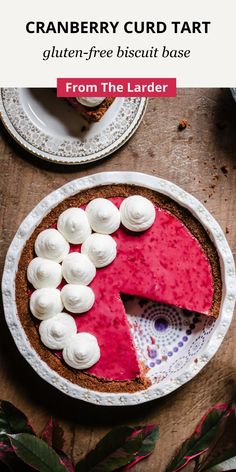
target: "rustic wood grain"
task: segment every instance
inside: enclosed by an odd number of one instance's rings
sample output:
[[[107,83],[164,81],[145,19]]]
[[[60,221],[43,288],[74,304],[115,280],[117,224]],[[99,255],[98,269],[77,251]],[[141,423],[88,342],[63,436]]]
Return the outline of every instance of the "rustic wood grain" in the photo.
[[[234,252],[236,248],[236,106],[228,89],[180,89],[176,99],[156,99],[150,100],[144,120],[135,134],[126,145],[110,157],[93,165],[78,167],[55,166],[29,156],[14,143],[2,128],[0,140],[1,175],[1,252],[0,261],[2,270],[7,249],[21,221],[36,204],[47,194],[71,179],[96,172],[114,170],[132,170],[145,172],[165,178],[181,186],[202,201],[221,225]],[[68,398],[41,380],[37,376],[20,355],[15,347],[4,321],[3,311],[1,307],[0,330],[0,397],[11,401],[30,417],[38,432],[42,430],[43,426],[50,414],[55,415],[66,429],[66,450],[73,454],[74,459],[80,459],[110,428],[120,424],[139,424],[151,422],[160,424],[161,436],[153,455],[146,461],[137,465],[135,471],[163,472],[176,447],[190,434],[204,411],[216,402],[227,400],[235,396],[236,386],[236,321],[234,320],[223,344],[214,358],[196,378],[175,392],[165,398],[135,407],[96,407]],[[185,130],[178,132],[178,121],[185,117],[189,124]]]

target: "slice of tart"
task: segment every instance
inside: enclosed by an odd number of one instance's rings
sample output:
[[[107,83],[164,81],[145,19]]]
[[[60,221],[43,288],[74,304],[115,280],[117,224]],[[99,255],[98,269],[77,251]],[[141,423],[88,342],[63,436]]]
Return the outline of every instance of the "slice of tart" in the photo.
[[[69,98],[67,99],[74,108],[89,122],[98,122],[104,115],[111,105],[115,99],[114,97],[78,97],[74,98]]]
[[[216,249],[202,225],[190,212],[171,199],[156,192],[135,186],[127,185],[111,185],[89,189],[65,200],[52,210],[42,221],[27,242],[20,258],[16,282],[16,298],[19,317],[29,339],[43,360],[62,376],[74,383],[95,390],[111,392],[132,392],[146,388],[150,383],[146,375],[145,368],[139,361],[121,296],[123,294],[140,297],[172,305],[207,316],[218,317],[220,309],[222,286],[219,259]],[[64,313],[73,317],[76,327],[70,326],[72,337],[67,346],[67,351],[59,349],[50,349],[43,344],[39,322],[32,314],[29,307],[34,289],[27,279],[27,268],[36,255],[44,256],[49,254],[38,254],[38,241],[48,228],[57,232],[65,238],[65,242],[60,246],[63,259],[55,264],[62,264],[63,280],[57,279],[58,273],[55,265],[54,286],[60,282],[56,290],[61,292]],[[68,233],[68,222],[65,216],[70,208],[74,213],[85,210],[91,225],[90,230],[85,223],[79,241]],[[78,254],[88,257],[96,267],[95,273],[89,269],[82,273],[87,290],[82,289],[80,298],[76,296],[82,288],[75,282],[79,272],[75,270]],[[72,349],[77,340],[82,338],[80,355],[86,360],[86,340],[91,343],[91,355],[88,363],[80,363],[78,369],[74,361],[78,353]],[[143,220],[142,208],[138,206],[129,208],[125,203],[133,195],[146,199],[151,205],[147,205],[147,214]],[[96,209],[96,205],[90,203],[102,198],[108,202],[104,207]],[[108,226],[106,219],[111,203],[115,209]],[[59,311],[60,303],[55,299],[53,303],[57,303],[55,310]],[[122,225],[118,219],[118,210],[120,211]],[[97,245],[94,249],[92,242],[95,238]],[[99,225],[102,218],[104,231]],[[102,247],[106,247],[105,256],[102,251]],[[77,304],[78,299],[86,302]],[[138,226],[137,219],[143,224]]]

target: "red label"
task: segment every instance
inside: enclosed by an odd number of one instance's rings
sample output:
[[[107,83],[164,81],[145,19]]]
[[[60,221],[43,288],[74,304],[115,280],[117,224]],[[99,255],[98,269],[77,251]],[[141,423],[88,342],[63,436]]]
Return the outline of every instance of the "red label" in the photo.
[[[119,97],[176,97],[176,78],[93,78],[57,78],[57,97],[100,97],[104,96]]]

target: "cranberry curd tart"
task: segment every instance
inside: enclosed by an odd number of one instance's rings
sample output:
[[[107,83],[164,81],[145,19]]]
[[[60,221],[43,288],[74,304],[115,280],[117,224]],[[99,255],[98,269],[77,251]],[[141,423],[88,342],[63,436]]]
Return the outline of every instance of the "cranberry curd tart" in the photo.
[[[21,238],[15,269],[15,315],[10,314],[6,298],[12,294],[6,294],[7,268],[13,249],[9,249],[3,281],[4,303],[7,321],[19,349],[39,374],[69,395],[102,404],[129,404],[156,398],[174,389],[191,378],[207,363],[219,346],[230,324],[234,300],[234,267],[232,255],[222,232],[213,218],[198,201],[179,188],[161,179],[136,173],[104,173],[73,181],[44,199],[22,224],[18,232],[18,242]],[[28,347],[23,350],[19,339],[22,335]],[[12,316],[18,320],[13,323]]]

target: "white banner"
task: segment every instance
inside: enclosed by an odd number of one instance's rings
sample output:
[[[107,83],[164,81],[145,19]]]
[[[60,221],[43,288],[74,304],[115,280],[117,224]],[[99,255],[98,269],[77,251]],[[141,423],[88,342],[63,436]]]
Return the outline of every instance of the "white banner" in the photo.
[[[51,0],[42,0],[35,2],[31,0],[5,1],[2,4],[0,37],[1,61],[0,86],[37,87],[55,87],[57,77],[111,77],[115,78],[130,77],[176,77],[178,87],[236,87],[235,44],[235,0],[227,0],[223,2],[212,0],[199,0],[195,2],[188,0],[158,2],[154,0],[139,2],[120,0],[116,3],[106,0],[83,2],[72,0],[66,2]]]

